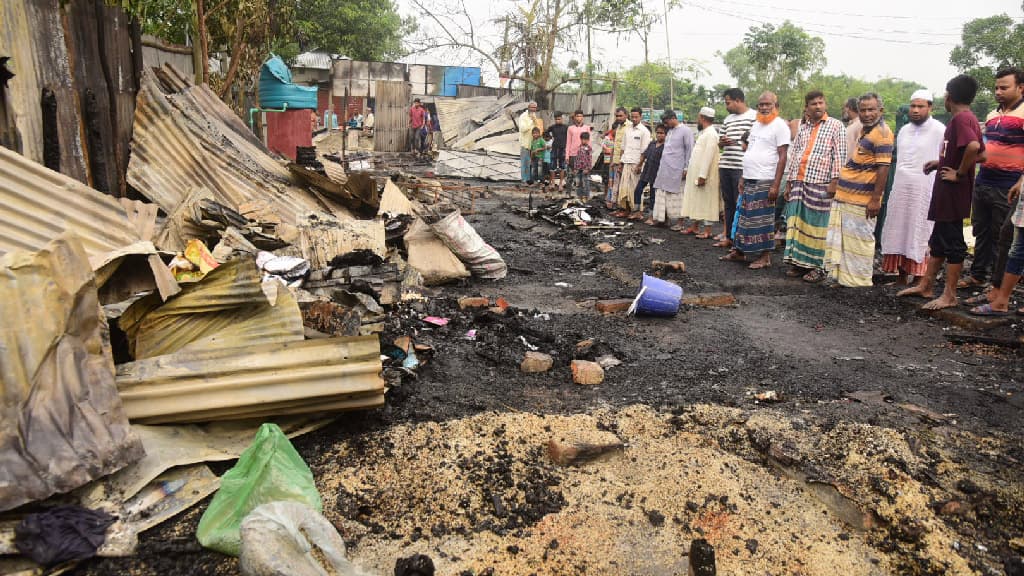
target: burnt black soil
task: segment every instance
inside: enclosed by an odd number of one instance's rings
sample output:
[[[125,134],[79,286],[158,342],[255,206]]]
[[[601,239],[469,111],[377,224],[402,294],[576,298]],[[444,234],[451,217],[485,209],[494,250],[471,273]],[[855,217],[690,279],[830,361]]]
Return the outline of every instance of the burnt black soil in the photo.
[[[920,414],[890,408],[893,404],[910,403],[947,416],[952,425],[983,437],[994,433],[1019,439],[1012,450],[993,459],[966,448],[958,461],[969,467],[1019,466],[1024,457],[1020,413],[1024,405],[1020,356],[1012,350],[988,346],[948,344],[943,335],[960,330],[918,313],[914,302],[895,299],[895,288],[832,289],[786,277],[779,253],[768,270],[752,271],[742,265],[717,260],[722,253],[707,241],[639,224],[620,234],[563,229],[513,210],[526,205],[523,195],[505,195],[478,202],[477,213],[466,218],[484,238],[499,250],[510,266],[509,277],[499,281],[472,281],[439,289],[430,301],[402,306],[387,324],[385,342],[405,334],[434,349],[416,376],[390,371],[388,406],[372,412],[347,414],[325,428],[294,441],[316,475],[324,455],[341,439],[374,442],[375,433],[397,423],[453,419],[483,412],[512,410],[536,413],[573,413],[640,403],[675,412],[698,402],[756,409],[758,392],[775,391],[782,400],[771,407],[827,425],[850,421],[910,430],[930,425]],[[139,554],[129,559],[91,560],[70,574],[237,574],[237,561],[198,548],[192,535],[206,503],[142,536]],[[739,299],[736,308],[683,308],[674,319],[599,314],[592,309],[595,299],[632,297],[653,260],[685,260],[687,271],[666,276],[682,285],[687,294],[728,290]],[[502,482],[499,462],[476,464],[466,461],[466,473],[492,486],[499,499],[485,515],[490,521],[483,528],[498,531],[531,522],[559,505],[550,494],[511,504],[500,502]],[[623,363],[607,370],[604,384],[586,387],[573,384],[568,363],[574,358],[594,358],[608,353]],[[506,314],[457,308],[456,298],[469,295],[504,296],[512,306]],[[530,347],[554,356],[554,369],[543,374],[522,374],[517,365]],[[860,390],[882,390],[890,403],[882,405],[845,400],[847,394]],[[1014,519],[995,511],[966,532],[980,535]],[[356,521],[374,502],[355,502],[341,514]],[[447,326],[437,327],[420,321],[429,314],[451,319]],[[617,249],[603,255],[592,247],[607,240]],[[1019,326],[997,329],[996,335],[1019,335]],[[590,338],[593,346],[581,352],[576,344]],[[478,524],[437,530],[481,529]],[[476,330],[476,340],[466,339],[468,330]]]

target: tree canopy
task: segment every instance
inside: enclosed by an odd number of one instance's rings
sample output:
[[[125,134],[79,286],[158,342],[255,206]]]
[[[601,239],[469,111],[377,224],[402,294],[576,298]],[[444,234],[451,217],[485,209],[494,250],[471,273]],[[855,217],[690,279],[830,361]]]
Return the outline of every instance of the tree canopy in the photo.
[[[298,0],[300,16],[296,23],[302,50],[317,49],[346,56],[355,60],[378,61],[388,61],[398,59],[406,54],[402,39],[416,29],[416,18],[401,18],[393,0]]]
[[[741,43],[724,54],[719,53],[731,76],[736,79],[739,87],[752,94],[767,90],[775,92],[784,111],[790,114],[795,113],[794,104],[802,110],[802,101],[799,96],[799,89],[810,75],[820,72],[827,62],[824,56],[825,42],[820,38],[810,34],[788,21],[777,27],[769,23],[750,28]]]
[[[964,24],[961,35],[961,43],[951,51],[949,60],[958,70],[971,76],[977,80],[981,88],[972,108],[976,115],[983,118],[996,105],[990,88],[994,85],[995,73],[999,68],[1010,66],[1024,67],[1024,22],[1018,22],[1006,14],[974,19]]]

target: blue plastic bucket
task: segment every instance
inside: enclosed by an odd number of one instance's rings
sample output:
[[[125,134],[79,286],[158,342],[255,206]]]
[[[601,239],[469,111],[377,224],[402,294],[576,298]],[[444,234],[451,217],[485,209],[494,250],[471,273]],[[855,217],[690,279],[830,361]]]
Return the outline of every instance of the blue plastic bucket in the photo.
[[[682,297],[683,291],[681,287],[673,283],[654,277],[643,274],[641,290],[636,299],[633,307],[636,314],[667,317],[676,315],[678,311]]]

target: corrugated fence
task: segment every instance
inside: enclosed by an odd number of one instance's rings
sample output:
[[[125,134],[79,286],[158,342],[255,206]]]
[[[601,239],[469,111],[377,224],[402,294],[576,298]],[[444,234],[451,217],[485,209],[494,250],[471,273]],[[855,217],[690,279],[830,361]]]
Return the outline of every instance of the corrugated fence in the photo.
[[[377,108],[375,115],[374,140],[374,150],[378,152],[401,152],[408,149],[408,127],[409,123],[408,110],[410,104],[411,92],[410,84],[403,81],[376,81],[375,91]]]

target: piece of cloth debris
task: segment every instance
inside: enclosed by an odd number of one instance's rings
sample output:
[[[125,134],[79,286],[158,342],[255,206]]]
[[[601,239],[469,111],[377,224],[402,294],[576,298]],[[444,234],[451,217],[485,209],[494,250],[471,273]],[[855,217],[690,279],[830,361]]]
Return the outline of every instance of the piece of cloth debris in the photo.
[[[86,559],[95,556],[97,549],[104,543],[106,530],[117,519],[104,512],[70,505],[57,507],[43,512],[30,514],[23,519],[15,529],[15,545],[19,552],[44,566],[52,566],[66,561]]]

